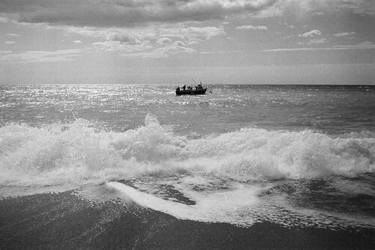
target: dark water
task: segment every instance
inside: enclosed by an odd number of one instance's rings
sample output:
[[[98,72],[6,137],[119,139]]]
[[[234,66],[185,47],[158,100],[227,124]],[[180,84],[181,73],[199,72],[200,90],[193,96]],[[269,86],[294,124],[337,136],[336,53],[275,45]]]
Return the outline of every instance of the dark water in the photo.
[[[0,248],[105,248],[146,249],[246,249],[250,248],[373,249],[375,244],[375,88],[370,86],[209,86],[210,94],[203,96],[175,96],[173,87],[162,86],[84,85],[0,86],[0,171]]]

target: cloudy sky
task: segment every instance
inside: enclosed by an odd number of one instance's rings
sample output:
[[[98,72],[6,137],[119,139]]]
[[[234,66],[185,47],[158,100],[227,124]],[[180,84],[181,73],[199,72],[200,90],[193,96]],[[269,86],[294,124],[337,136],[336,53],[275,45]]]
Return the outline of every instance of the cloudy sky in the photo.
[[[375,0],[369,0],[0,0],[0,84],[34,83],[164,83],[188,82],[193,78],[212,83],[272,84],[285,83],[375,84]]]

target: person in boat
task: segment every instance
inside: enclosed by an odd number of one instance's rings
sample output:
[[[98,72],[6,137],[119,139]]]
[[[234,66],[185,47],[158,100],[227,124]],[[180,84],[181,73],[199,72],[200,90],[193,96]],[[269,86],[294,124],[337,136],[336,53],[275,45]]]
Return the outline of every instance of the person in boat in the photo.
[[[200,90],[203,89],[202,84],[200,83],[196,86],[196,90]]]
[[[192,89],[192,87],[190,86],[188,86],[188,90],[191,91]]]
[[[176,90],[176,92],[180,92],[180,87],[177,87]]]

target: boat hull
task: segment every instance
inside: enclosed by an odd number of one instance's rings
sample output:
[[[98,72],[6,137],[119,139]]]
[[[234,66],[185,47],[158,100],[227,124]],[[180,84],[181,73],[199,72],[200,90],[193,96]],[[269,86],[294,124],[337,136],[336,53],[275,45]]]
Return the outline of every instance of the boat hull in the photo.
[[[205,89],[191,90],[176,90],[176,94],[177,96],[186,95],[204,95],[206,92],[207,88],[203,88]]]

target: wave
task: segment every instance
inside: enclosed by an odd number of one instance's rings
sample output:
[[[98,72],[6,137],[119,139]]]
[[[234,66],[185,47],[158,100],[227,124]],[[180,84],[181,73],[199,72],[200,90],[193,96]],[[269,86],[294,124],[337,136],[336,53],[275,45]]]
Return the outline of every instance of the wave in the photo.
[[[150,189],[146,192],[129,186],[119,182],[108,182],[105,186],[117,192],[117,196],[123,200],[125,205],[130,201],[135,203],[142,207],[165,213],[180,219],[206,222],[213,223],[229,223],[244,227],[248,227],[258,223],[266,222],[276,223],[285,227],[311,227],[337,229],[354,227],[369,228],[375,228],[375,220],[370,216],[362,214],[360,216],[346,213],[339,213],[327,210],[314,209],[292,206],[285,197],[281,196],[262,197],[260,193],[267,188],[260,185],[250,185],[234,184],[229,190],[218,190],[211,192],[197,192],[186,187],[182,188],[186,194],[195,201],[194,204],[186,204],[177,202],[173,199],[163,199],[158,195],[150,194]]]
[[[123,132],[98,131],[92,127],[88,121],[78,120],[71,124],[54,124],[39,128],[16,124],[11,124],[0,128],[0,170],[3,174],[0,178],[0,185],[17,184],[78,184],[107,181],[111,179],[132,178],[140,175],[188,173],[197,174],[208,174],[240,181],[255,181],[260,180],[314,178],[335,175],[352,176],[375,171],[375,137],[368,134],[364,136],[358,134],[342,137],[331,137],[325,134],[309,131],[273,131],[257,128],[246,128],[233,132],[192,139],[186,136],[175,134],[170,127],[160,125],[155,116],[149,115],[145,119],[145,126]]]
[[[323,214],[314,208],[314,193],[306,192],[305,188],[314,187],[308,180],[338,176],[320,187],[322,193],[333,188],[337,191],[347,193],[349,198],[361,193],[372,197],[374,187],[365,181],[356,183],[344,178],[362,176],[367,173],[373,175],[375,168],[375,135],[369,132],[344,135],[340,137],[333,137],[326,134],[310,131],[291,131],[269,130],[257,128],[245,128],[232,132],[192,138],[188,136],[176,134],[170,126],[162,126],[155,117],[147,114],[144,126],[122,132],[108,131],[95,129],[87,120],[77,120],[70,124],[53,124],[39,128],[23,124],[10,124],[0,128],[0,196],[11,196],[76,189],[78,195],[86,199],[103,201],[117,198],[106,191],[101,190],[103,186],[115,187],[128,198],[139,205],[170,214],[178,218],[214,222],[223,222],[246,226],[266,220],[287,226],[304,224],[309,225],[324,226],[329,220],[329,227],[339,227],[344,224],[366,224],[361,220],[343,217],[344,211],[338,216],[329,213]],[[294,200],[308,201],[305,209],[297,208],[292,204]],[[293,190],[302,185],[294,194],[282,190]],[[125,185],[112,183],[117,180],[122,180]],[[326,219],[333,216],[339,219]],[[108,185],[96,185],[101,183]]]
[[[250,189],[239,186],[235,189],[228,192],[218,192],[204,196],[195,194],[196,204],[192,205],[187,205],[159,198],[160,197],[143,192],[118,182],[108,182],[107,186],[118,191],[123,199],[129,199],[142,207],[144,207],[169,214],[180,219],[184,219],[208,222],[221,222],[235,224],[243,226],[248,226],[254,224],[258,219],[252,212],[260,203],[256,196],[259,191],[257,188]]]

